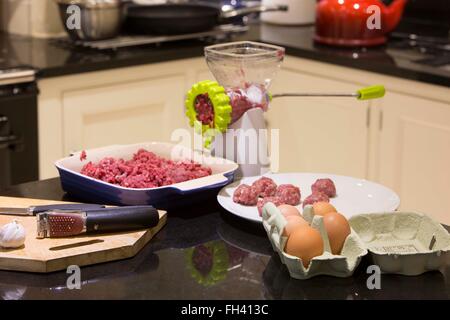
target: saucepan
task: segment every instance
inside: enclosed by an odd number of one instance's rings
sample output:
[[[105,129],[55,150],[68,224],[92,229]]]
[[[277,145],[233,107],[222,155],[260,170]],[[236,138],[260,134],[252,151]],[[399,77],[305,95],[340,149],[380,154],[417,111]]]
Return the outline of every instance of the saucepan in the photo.
[[[124,19],[124,6],[129,1],[117,0],[55,0],[58,4],[61,19],[65,29],[72,40],[77,41],[77,40],[90,41],[107,39],[116,37],[120,33]]]

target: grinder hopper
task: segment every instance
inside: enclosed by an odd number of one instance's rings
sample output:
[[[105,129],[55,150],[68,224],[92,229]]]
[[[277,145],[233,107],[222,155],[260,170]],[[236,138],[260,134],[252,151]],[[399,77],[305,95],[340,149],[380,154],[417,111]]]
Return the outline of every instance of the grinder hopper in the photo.
[[[271,98],[268,92],[268,88],[279,69],[286,53],[283,47],[247,41],[208,46],[204,49],[208,66],[217,81],[203,81],[193,86],[186,100],[187,114],[191,121],[191,125],[201,128],[206,137],[206,145],[211,144],[211,152],[216,156],[227,158],[240,164],[240,175],[246,176],[261,175],[269,170],[270,164],[268,156],[267,134],[264,113],[267,109]],[[199,103],[202,97],[207,98],[202,108]],[[216,130],[208,130],[212,128]]]
[[[285,53],[285,49],[278,46],[247,41],[242,41],[209,46],[205,48],[205,53],[206,61],[210,70],[220,85],[226,88],[245,88],[247,84],[254,84],[262,86],[267,90],[270,85],[272,80],[277,73],[283,61]]]

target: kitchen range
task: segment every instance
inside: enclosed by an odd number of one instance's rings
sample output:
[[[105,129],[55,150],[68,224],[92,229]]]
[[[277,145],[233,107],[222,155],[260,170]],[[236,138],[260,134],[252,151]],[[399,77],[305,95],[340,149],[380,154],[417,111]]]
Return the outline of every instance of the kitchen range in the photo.
[[[31,68],[16,66],[2,68],[2,63],[0,60],[0,170],[0,188],[29,181],[38,180],[38,176],[37,105],[37,97],[38,91],[35,81],[35,71]]]
[[[422,0],[329,0],[297,2],[289,1],[111,1],[51,0],[50,4],[68,35],[49,39],[0,32],[0,297],[7,300],[120,299],[178,300],[331,299],[363,300],[372,299],[449,299],[450,289],[450,221],[448,211],[450,128],[449,12],[444,0],[425,6]],[[378,5],[383,23],[381,29],[359,28],[370,17],[367,6]],[[74,5],[82,12],[80,29],[65,23],[77,14]],[[68,277],[79,269],[81,276],[75,286]]]

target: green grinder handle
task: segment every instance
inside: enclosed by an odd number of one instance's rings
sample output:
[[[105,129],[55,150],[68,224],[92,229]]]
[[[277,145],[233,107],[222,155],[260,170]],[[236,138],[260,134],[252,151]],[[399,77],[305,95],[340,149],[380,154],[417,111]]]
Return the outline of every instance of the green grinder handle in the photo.
[[[358,95],[359,93],[358,100],[368,100],[380,98],[384,97],[385,93],[385,89],[384,86],[380,85],[373,85],[375,86],[371,86],[357,90]]]

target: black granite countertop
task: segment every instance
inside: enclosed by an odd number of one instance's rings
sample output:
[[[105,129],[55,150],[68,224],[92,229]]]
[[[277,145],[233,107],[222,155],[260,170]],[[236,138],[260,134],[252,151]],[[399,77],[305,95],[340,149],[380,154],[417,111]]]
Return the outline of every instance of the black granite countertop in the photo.
[[[322,276],[303,281],[292,279],[274,252],[261,225],[238,219],[221,209],[214,198],[194,208],[185,208],[179,212],[170,212],[167,224],[134,258],[91,266],[83,267],[81,271],[82,290],[70,290],[66,287],[67,275],[64,271],[48,274],[36,274],[4,271],[0,271],[0,298],[7,299],[208,299],[349,299],[357,300],[368,299],[448,299],[450,295],[450,264],[441,272],[430,272],[419,276],[381,275],[381,290],[369,290],[365,284],[369,275],[365,272],[370,262],[368,257],[364,257],[353,276],[348,278],[338,278]],[[59,178],[19,185],[3,191],[0,195],[58,200],[75,201],[61,190]],[[210,254],[210,248],[215,248],[216,256]]]
[[[58,76],[123,67],[202,56],[205,43],[201,41],[184,41],[173,43],[164,43],[158,46],[152,45],[130,48],[124,48],[113,51],[99,51],[91,49],[77,48],[62,41],[54,39],[50,40],[22,37],[0,33],[0,68],[22,66],[30,66],[36,69],[40,78]],[[288,54],[294,56],[375,72],[392,76],[450,87],[450,67],[433,67],[413,62],[424,56],[412,50],[402,50],[392,42],[385,46],[370,48],[351,49],[331,47],[315,44],[313,40],[314,28],[310,26],[306,27],[286,27],[263,24],[253,25],[247,33],[238,36],[233,40],[249,40],[260,41],[285,46]]]

